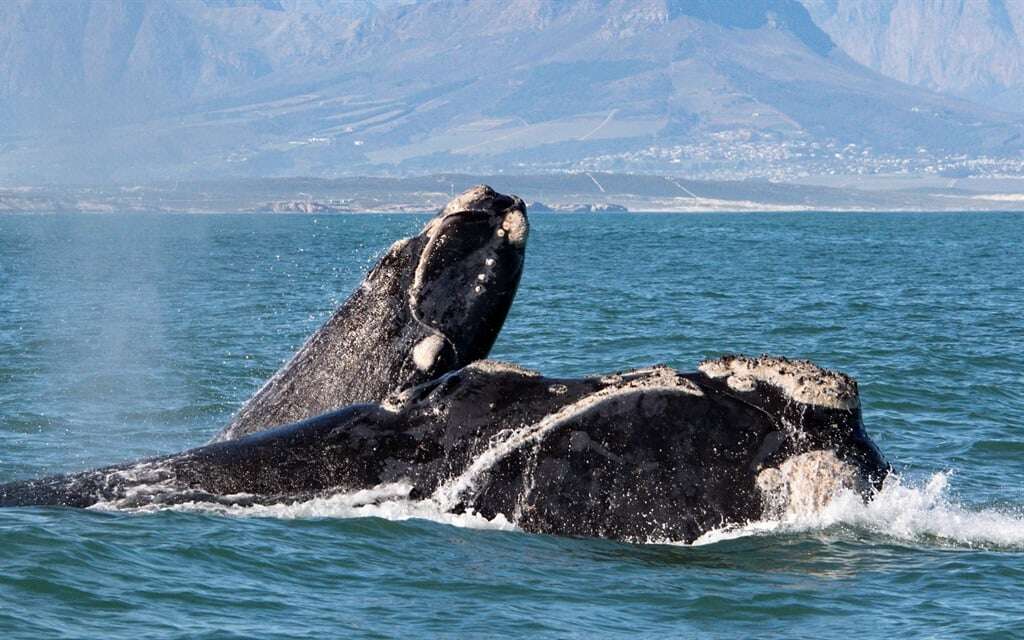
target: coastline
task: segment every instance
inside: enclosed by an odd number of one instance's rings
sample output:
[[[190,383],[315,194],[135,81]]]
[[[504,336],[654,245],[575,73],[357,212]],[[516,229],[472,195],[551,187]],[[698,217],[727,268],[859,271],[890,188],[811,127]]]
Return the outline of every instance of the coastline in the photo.
[[[339,215],[373,213],[434,213],[457,191],[482,182],[521,195],[533,214],[595,215],[608,212],[657,213],[772,212],[1024,211],[1024,180],[976,178],[940,182],[928,176],[829,177],[797,182],[689,180],[659,174],[565,174],[502,175],[438,174],[397,178],[362,176],[329,179],[309,178],[275,178],[121,185],[74,185],[0,186],[0,214],[7,213],[249,213],[291,215]]]

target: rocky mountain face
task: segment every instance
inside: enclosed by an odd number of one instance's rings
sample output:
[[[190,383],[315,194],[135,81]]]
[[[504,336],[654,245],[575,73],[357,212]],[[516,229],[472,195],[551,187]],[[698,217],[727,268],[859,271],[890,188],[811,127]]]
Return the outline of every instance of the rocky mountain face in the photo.
[[[998,109],[1024,112],[1024,0],[802,0],[814,19],[846,53],[856,61],[895,79],[937,91],[968,98]]]
[[[451,170],[477,171],[571,169],[655,170],[710,175],[719,170],[761,175],[769,164],[821,169],[823,162],[855,162],[868,167],[924,154],[1019,157],[1024,141],[1021,119],[890,79],[850,58],[796,0],[565,0],[335,2],[330,0],[10,0],[0,4],[0,183],[52,181],[112,182],[242,176],[323,176]]]

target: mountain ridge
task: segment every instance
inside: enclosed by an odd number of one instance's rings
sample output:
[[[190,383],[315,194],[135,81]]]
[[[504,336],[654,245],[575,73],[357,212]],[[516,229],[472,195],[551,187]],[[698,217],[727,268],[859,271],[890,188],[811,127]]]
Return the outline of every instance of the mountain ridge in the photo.
[[[774,175],[792,165],[802,171],[881,171],[910,158],[938,166],[950,158],[984,156],[1019,158],[1024,127],[1018,118],[901,83],[860,65],[838,48],[797,0],[722,3],[714,0],[584,0],[560,3],[515,0],[499,5],[456,1],[337,3],[316,0],[112,2],[73,1],[60,13],[52,0],[19,0],[0,6],[0,51],[14,52],[0,61],[0,111],[7,125],[0,129],[0,182],[161,180],[215,177],[380,174],[419,172],[588,169],[677,172],[703,176]],[[49,36],[40,42],[18,31],[28,25]]]
[[[801,0],[817,23],[856,61],[895,79],[932,90],[969,99],[993,108],[1024,113],[1024,2],[1002,0],[963,0],[959,2],[940,0],[874,0],[870,2],[855,0]]]

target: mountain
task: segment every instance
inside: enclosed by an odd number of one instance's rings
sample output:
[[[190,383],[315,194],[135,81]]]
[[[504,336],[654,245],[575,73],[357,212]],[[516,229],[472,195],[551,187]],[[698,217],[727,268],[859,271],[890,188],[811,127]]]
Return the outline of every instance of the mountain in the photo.
[[[110,182],[256,176],[335,176],[362,173],[584,169],[668,171],[706,177],[769,176],[782,172],[864,172],[906,169],[911,161],[933,169],[945,158],[1019,157],[1024,144],[1020,118],[901,83],[859,64],[839,49],[797,0],[567,0],[330,2],[326,0],[103,0],[7,0],[0,9],[0,182]]]
[[[814,19],[846,53],[858,62],[887,76],[932,90],[967,98],[998,109],[1024,112],[1024,3],[1020,0],[821,0],[802,0]]]

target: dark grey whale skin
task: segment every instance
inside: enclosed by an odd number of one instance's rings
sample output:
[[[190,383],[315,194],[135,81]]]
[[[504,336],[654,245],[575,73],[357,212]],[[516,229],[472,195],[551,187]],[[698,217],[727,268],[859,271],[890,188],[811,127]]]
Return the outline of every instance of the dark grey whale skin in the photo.
[[[878,487],[890,468],[864,430],[859,409],[832,409],[798,403],[773,385],[759,382],[749,392],[739,392],[702,373],[683,374],[664,368],[583,379],[555,379],[492,363],[475,364],[412,389],[386,403],[356,405],[295,424],[161,458],[79,473],[0,486],[0,506],[33,505],[91,506],[102,500],[127,507],[204,500],[233,504],[288,502],[403,481],[411,485],[410,499],[435,499],[441,509],[456,512],[472,510],[489,518],[502,514],[526,531],[636,541],[692,541],[709,530],[762,518],[766,509],[756,474],[804,452],[829,450],[856,469],[868,489]],[[493,447],[525,429],[536,434],[495,457]],[[491,459],[470,483],[457,482],[475,462]]]
[[[358,402],[380,402],[392,392],[417,385],[487,356],[513,302],[523,268],[527,229],[525,204],[518,197],[502,195],[481,184],[454,198],[417,236],[395,243],[371,270],[359,288],[304,345],[240,410],[213,441],[231,440],[275,426],[292,423]],[[413,355],[421,344],[419,366]]]

